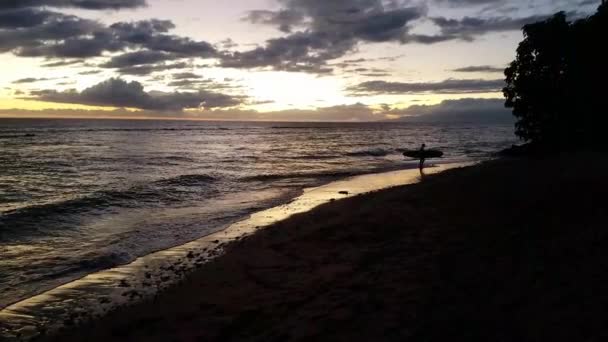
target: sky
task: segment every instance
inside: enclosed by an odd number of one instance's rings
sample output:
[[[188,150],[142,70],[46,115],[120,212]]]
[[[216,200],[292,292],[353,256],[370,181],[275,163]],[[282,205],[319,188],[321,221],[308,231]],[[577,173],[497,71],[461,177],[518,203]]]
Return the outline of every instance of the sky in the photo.
[[[571,19],[581,18],[594,12],[601,1],[587,0],[3,0],[0,4],[0,60],[3,76],[0,82],[0,117],[75,117],[176,118],[224,120],[328,121],[371,121],[467,112],[482,115],[505,115],[501,90],[504,85],[503,70],[514,57],[518,42],[522,40],[521,26],[541,20],[559,11],[565,11]]]

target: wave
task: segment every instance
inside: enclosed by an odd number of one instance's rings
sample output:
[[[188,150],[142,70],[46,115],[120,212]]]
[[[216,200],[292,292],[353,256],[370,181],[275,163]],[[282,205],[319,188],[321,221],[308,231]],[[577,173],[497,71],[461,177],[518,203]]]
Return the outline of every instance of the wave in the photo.
[[[196,132],[201,131],[216,131],[214,130],[228,131],[240,128],[215,127],[210,127],[180,128],[174,127],[176,128],[62,128],[57,129],[51,128],[40,128],[35,130],[33,134],[32,131],[24,130],[8,130],[4,129],[0,130],[0,138],[36,137],[37,134],[54,133],[88,132],[101,132],[99,133],[108,132],[161,132],[165,131],[169,132],[180,131]]]
[[[372,149],[364,150],[360,150],[346,153],[345,155],[347,156],[354,157],[367,157],[365,156],[381,157],[386,156],[393,153],[393,150],[384,149],[380,148],[374,148]]]
[[[324,126],[272,126],[271,129],[331,129],[336,127]]]
[[[309,178],[336,178],[353,176],[358,174],[365,173],[362,171],[336,171],[332,172],[311,172],[307,173],[303,172],[299,173],[273,174],[264,174],[245,177],[241,179],[244,181],[269,181],[286,179]]]
[[[190,162],[188,163],[195,162],[197,161],[193,158],[181,156],[167,156],[165,157],[155,158],[155,159],[172,161],[185,162]]]
[[[154,182],[155,184],[163,186],[180,186],[184,187],[193,186],[198,186],[203,185],[216,180],[216,178],[208,175],[200,174],[193,175],[184,175],[173,178],[165,179]]]
[[[60,229],[68,227],[72,224],[78,224],[78,218],[77,214],[85,212],[96,212],[106,210],[110,208],[135,208],[164,206],[174,203],[179,203],[193,196],[202,197],[214,190],[209,185],[217,179],[208,175],[182,175],[176,177],[158,180],[150,183],[133,186],[127,189],[96,192],[84,197],[73,198],[55,202],[24,207],[5,212],[0,215],[0,242],[10,234],[15,233],[20,234],[24,231],[35,232],[40,231],[40,227],[47,229]],[[195,191],[183,188],[197,187]],[[46,219],[51,221],[45,223]]]
[[[284,159],[299,160],[319,160],[334,159],[341,158],[341,156],[337,155],[299,155],[301,156],[284,157]]]
[[[81,271],[92,271],[112,268],[113,267],[130,262],[136,257],[126,252],[113,252],[106,255],[96,255],[89,258],[86,257],[77,261],[71,268],[70,270],[65,270],[71,273]]]

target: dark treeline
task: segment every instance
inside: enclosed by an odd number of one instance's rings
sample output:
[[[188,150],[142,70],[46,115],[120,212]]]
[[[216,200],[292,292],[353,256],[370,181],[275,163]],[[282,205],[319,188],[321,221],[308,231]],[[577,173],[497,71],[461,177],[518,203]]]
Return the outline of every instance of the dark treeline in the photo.
[[[569,22],[565,13],[561,12],[544,21],[523,26],[524,39],[519,45],[516,58],[505,71],[507,86],[504,90],[506,106],[513,109],[513,114],[517,118],[516,133],[519,137],[535,146],[557,150],[583,148],[608,148],[607,129],[608,120],[605,109],[608,55],[607,51],[608,15],[608,4],[603,3],[595,14],[587,18]]]

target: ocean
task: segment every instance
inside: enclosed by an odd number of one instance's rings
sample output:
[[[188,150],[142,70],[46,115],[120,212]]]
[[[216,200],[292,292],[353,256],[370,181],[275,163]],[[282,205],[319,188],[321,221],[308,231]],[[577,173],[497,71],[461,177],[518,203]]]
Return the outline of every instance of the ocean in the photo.
[[[476,161],[492,157],[493,153],[517,142],[511,125],[380,123],[282,123],[125,120],[31,119],[0,119],[0,308],[94,272],[132,261],[137,257],[185,243],[220,230],[250,214],[288,201],[301,193],[303,189],[353,175],[417,167],[417,162],[405,160],[400,151],[407,148],[418,148],[421,143],[445,151],[445,157],[437,162],[443,163]]]

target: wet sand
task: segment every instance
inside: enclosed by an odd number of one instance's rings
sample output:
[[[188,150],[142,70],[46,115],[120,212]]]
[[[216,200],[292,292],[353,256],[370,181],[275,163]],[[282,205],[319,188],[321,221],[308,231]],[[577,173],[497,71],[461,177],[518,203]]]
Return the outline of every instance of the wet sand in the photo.
[[[608,178],[608,157],[569,156],[542,160],[500,160],[426,177],[423,182],[332,202],[277,223],[248,237],[225,245],[227,253],[205,264],[180,284],[143,303],[116,311],[108,316],[79,328],[68,330],[51,340],[64,341],[198,341],[338,340],[443,341],[449,340],[484,341],[599,341],[608,338],[608,295],[605,289],[608,278]]]

